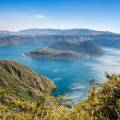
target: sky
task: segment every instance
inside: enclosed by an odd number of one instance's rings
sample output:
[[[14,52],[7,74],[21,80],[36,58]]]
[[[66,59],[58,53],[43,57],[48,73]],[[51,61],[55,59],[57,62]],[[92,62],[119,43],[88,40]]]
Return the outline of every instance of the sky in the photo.
[[[83,28],[96,30],[109,31],[120,33],[120,0],[0,0],[0,30],[18,31],[20,30],[32,28],[49,28],[58,29],[56,28],[62,29]]]

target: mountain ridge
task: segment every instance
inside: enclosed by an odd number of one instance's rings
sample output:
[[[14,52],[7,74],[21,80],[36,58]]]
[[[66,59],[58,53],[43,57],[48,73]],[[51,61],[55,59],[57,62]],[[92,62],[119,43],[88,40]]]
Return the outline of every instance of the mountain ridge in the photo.
[[[3,35],[1,34],[6,35],[93,35],[108,34],[115,34],[115,33],[107,31],[100,31],[88,29],[46,29],[32,28],[33,29],[29,29],[21,30],[16,32],[4,31],[0,31],[0,35]]]

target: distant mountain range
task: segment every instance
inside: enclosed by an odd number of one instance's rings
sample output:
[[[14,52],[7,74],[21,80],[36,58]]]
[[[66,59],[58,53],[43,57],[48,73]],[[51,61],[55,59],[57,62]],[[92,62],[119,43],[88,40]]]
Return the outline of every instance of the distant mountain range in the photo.
[[[71,35],[69,36],[74,35],[78,35],[76,36],[83,35],[94,35],[109,34],[114,34],[112,32],[106,31],[98,31],[87,29],[68,29],[64,30],[58,29],[25,29],[27,30],[23,30],[16,32],[4,31],[0,31],[0,35]]]
[[[106,31],[97,31],[86,29],[70,29],[66,30],[54,29],[28,29],[26,30],[18,31],[18,32],[0,31],[0,45],[9,45],[30,44],[40,44],[48,46],[56,42],[62,41],[66,41],[74,43],[82,41],[89,40],[93,41],[97,44],[103,47],[109,47],[116,48],[120,48],[120,34],[110,32]]]

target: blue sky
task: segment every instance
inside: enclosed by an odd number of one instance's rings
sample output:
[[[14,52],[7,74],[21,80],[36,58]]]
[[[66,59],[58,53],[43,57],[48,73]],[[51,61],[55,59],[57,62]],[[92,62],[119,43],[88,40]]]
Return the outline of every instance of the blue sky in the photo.
[[[106,31],[106,30],[120,33],[120,0],[0,0],[0,30],[9,30],[14,31],[31,28],[58,28],[62,29],[77,28],[86,28],[98,30],[102,30]]]

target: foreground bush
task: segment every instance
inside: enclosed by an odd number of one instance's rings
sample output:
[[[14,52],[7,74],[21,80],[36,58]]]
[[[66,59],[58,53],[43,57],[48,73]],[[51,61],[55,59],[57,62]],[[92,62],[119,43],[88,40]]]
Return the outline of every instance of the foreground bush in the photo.
[[[51,106],[45,103],[45,100],[42,100],[42,104],[40,104],[40,102],[42,98],[40,98],[40,100],[35,102],[31,101],[27,101],[23,99],[18,98],[15,96],[14,95],[14,91],[10,89],[6,89],[2,88],[0,90],[0,119],[3,120],[120,120],[120,75],[110,75],[106,74],[106,76],[108,80],[107,82],[96,87],[97,86],[92,86],[90,89],[90,91],[88,97],[80,103],[73,108],[70,108],[72,109],[65,107],[68,105],[62,105],[58,104]],[[60,101],[55,100],[58,102]]]
[[[81,112],[84,116],[88,117],[85,119],[94,120],[120,120],[120,75],[112,75],[106,74],[106,76],[108,80],[107,82],[103,84],[99,87],[97,88],[93,86],[90,91],[90,93],[87,99],[82,102],[78,105],[77,106],[75,109],[79,112]]]

